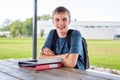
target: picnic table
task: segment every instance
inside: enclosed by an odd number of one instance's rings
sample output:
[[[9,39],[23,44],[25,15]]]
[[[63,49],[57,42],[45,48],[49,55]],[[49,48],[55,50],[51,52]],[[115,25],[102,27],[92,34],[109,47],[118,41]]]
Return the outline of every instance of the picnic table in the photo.
[[[36,72],[33,70],[29,70],[24,68],[20,68],[18,65],[18,61],[20,61],[20,59],[14,59],[10,60],[0,60],[0,80],[120,80],[120,76],[112,74],[100,72],[95,71],[91,70],[87,69],[89,70],[83,71],[72,68],[64,68],[66,67],[55,69],[45,70],[37,72]]]

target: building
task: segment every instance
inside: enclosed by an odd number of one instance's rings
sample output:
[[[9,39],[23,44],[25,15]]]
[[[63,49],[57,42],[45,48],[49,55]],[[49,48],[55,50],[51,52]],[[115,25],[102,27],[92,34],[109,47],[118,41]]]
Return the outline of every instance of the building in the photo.
[[[0,31],[0,36],[9,37],[10,37],[10,31]]]
[[[87,39],[120,39],[120,22],[104,22],[96,21],[98,22],[93,21],[89,22],[91,21],[72,21],[70,24],[69,28],[71,29],[75,29],[80,31],[83,37],[85,37]],[[38,21],[38,25],[37,23],[38,27],[37,31],[38,33],[37,32],[38,36],[39,39],[40,35],[39,37],[40,34],[40,30],[43,29],[44,29],[45,33],[44,32],[44,37],[47,37],[48,34],[51,29],[54,29],[54,27],[52,23],[52,21],[48,20],[50,21]]]

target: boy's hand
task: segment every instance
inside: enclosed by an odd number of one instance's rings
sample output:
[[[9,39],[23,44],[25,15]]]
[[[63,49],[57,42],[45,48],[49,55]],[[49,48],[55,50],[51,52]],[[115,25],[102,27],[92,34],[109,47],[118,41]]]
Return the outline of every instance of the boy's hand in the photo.
[[[50,56],[55,55],[55,53],[53,51],[46,47],[46,48],[43,49],[43,51],[45,55],[49,55]]]

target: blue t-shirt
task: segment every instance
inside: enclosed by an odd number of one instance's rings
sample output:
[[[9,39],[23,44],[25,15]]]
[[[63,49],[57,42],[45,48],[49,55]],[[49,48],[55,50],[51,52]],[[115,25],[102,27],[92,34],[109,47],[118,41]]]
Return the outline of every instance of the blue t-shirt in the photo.
[[[69,49],[66,37],[64,38],[59,38],[61,37],[57,38],[56,45],[56,49],[55,50],[56,54],[55,52],[56,55],[61,54],[65,54],[66,53],[71,54],[76,53],[74,54],[79,54],[79,55],[76,66],[74,67],[77,69],[84,70],[84,64],[83,66],[84,60],[83,50],[82,43],[82,37],[79,31],[75,30],[74,29],[71,35],[71,40],[70,45],[71,43],[70,49]],[[47,47],[52,50],[51,47],[52,39],[53,33],[54,35],[54,30],[51,30],[49,33],[49,34],[43,47],[43,48]]]

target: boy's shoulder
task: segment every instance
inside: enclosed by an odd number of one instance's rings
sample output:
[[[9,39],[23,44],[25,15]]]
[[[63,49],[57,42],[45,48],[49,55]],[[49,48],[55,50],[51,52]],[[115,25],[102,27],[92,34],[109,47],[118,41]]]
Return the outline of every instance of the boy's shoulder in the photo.
[[[71,29],[69,30],[73,30],[72,35],[81,35],[80,31],[75,29]]]

